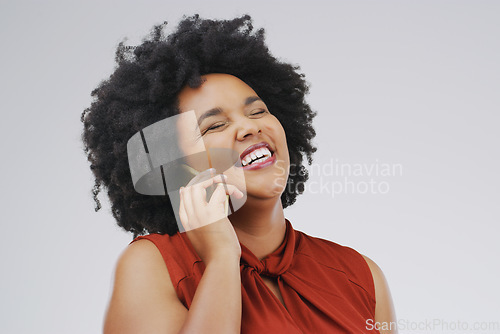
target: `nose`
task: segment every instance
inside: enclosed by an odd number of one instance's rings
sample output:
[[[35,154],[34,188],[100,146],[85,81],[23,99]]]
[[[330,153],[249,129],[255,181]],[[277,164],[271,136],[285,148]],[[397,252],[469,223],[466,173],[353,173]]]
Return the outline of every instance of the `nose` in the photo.
[[[260,133],[261,131],[258,120],[254,119],[250,119],[245,117],[238,121],[237,135],[237,139],[241,141],[245,139],[246,137]]]

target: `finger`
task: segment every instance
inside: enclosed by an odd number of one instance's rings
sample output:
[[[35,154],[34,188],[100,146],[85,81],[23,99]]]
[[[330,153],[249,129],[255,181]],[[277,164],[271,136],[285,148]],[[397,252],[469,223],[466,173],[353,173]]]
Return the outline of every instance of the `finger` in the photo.
[[[185,211],[188,218],[188,222],[190,223],[190,227],[192,228],[195,226],[191,226],[195,220],[195,216],[193,216],[194,209],[193,204],[191,198],[191,187],[183,187],[181,193]]]
[[[222,203],[224,203],[226,199],[226,192],[222,183],[219,183],[213,193],[209,203],[210,206],[219,205]]]
[[[207,194],[206,189],[199,184],[197,184],[190,187],[191,189],[191,196],[192,204],[196,211],[192,213],[197,217],[198,221],[203,221],[205,217],[203,216],[205,211],[200,209],[202,208],[204,209],[207,205],[206,198]]]
[[[235,185],[229,184],[225,182],[220,182],[222,183],[216,183],[216,187],[217,186],[220,184],[222,184],[225,192],[225,194],[234,196],[235,198],[239,199],[244,197],[244,196],[243,192],[238,189]]]
[[[243,192],[240,190],[235,186],[230,184],[224,183],[225,192],[227,195],[231,195],[239,199],[243,198],[244,196]]]
[[[227,176],[226,176],[223,174],[218,174],[206,180],[200,181],[195,184],[204,187],[202,188],[206,188],[211,185],[218,182],[225,182],[226,179],[227,181]]]
[[[182,186],[179,190],[179,196],[180,200],[179,209],[179,217],[181,221],[181,225],[183,226],[186,231],[190,230],[189,225],[188,215],[187,215],[186,211],[182,192],[183,188]]]

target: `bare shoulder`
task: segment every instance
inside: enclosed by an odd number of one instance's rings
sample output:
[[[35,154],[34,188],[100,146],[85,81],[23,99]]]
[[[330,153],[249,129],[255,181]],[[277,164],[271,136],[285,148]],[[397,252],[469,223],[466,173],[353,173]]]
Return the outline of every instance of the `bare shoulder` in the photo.
[[[385,281],[385,277],[380,267],[372,260],[367,256],[362,254],[361,254],[367,263],[370,268],[371,271],[374,278],[374,282],[376,280],[384,279],[382,280]]]
[[[113,291],[109,304],[104,324],[104,334],[121,333],[137,333],[141,332],[156,333],[176,333],[183,324],[187,311],[178,298],[168,272],[168,268],[155,244],[146,239],[141,239],[132,243],[123,251],[116,264]]]
[[[367,263],[371,271],[375,287],[375,296],[376,300],[375,317],[372,321],[377,323],[381,328],[380,333],[397,333],[397,329],[395,325],[397,322],[393,304],[392,298],[388,284],[384,274],[382,270],[375,262],[365,255],[361,254]],[[383,327],[391,326],[392,330],[383,330]]]
[[[153,279],[157,278],[162,281],[166,278],[170,279],[168,275],[168,270],[163,259],[160,252],[154,243],[146,239],[140,239],[129,245],[122,253],[118,260],[116,270],[125,271],[131,270],[137,273],[133,276],[140,279],[146,276],[136,272],[142,269],[155,271],[157,275],[151,278],[148,274],[149,279]],[[169,284],[168,286],[172,287],[173,291],[173,285]]]
[[[117,263],[116,270],[116,274],[128,284],[146,283],[144,281],[157,285],[170,294],[175,294],[175,290],[169,276],[168,269],[159,250],[154,243],[146,239],[140,239],[129,245],[122,253]]]

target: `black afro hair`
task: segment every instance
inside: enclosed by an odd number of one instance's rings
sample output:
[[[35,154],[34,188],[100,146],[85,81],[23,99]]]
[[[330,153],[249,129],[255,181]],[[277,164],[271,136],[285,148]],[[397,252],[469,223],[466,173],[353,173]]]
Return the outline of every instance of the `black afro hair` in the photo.
[[[284,128],[290,156],[290,175],[281,199],[284,208],[296,202],[296,196],[304,191],[304,183],[308,178],[308,173],[302,163],[304,156],[311,165],[312,156],[316,149],[311,142],[315,135],[312,121],[316,114],[303,99],[310,89],[299,66],[283,62],[272,56],[265,43],[265,33],[263,28],[254,31],[249,14],[229,20],[202,19],[196,14],[189,17],[183,16],[176,31],[164,38],[165,23],[156,25],[139,46],[125,46],[123,40],[117,47],[115,60],[116,64],[114,72],[91,92],[94,101],[82,114],[84,150],[95,178],[93,193],[97,211],[102,207],[98,198],[101,187],[105,187],[110,200],[112,213],[119,226],[136,236],[151,233],[174,235],[178,230],[168,196],[150,196],[139,194],[134,190],[127,155],[127,143],[130,137],[148,125],[178,113],[176,96],[185,85],[195,88],[202,84],[201,75],[212,73],[224,73],[234,75],[246,83],[263,99],[272,114],[278,118]]]

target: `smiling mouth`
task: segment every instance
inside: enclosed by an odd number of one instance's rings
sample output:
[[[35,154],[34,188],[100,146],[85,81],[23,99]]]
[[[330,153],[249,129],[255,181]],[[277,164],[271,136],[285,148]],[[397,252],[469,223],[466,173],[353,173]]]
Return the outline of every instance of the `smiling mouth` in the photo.
[[[261,147],[249,153],[242,158],[238,159],[237,163],[234,166],[242,168],[245,170],[251,170],[263,168],[268,166],[274,163],[276,159],[274,152],[267,147]]]
[[[247,154],[242,158],[241,159],[241,163],[243,167],[251,165],[255,163],[263,162],[264,161],[272,157],[272,151],[267,147],[262,147],[257,149],[256,149],[251,152]]]

